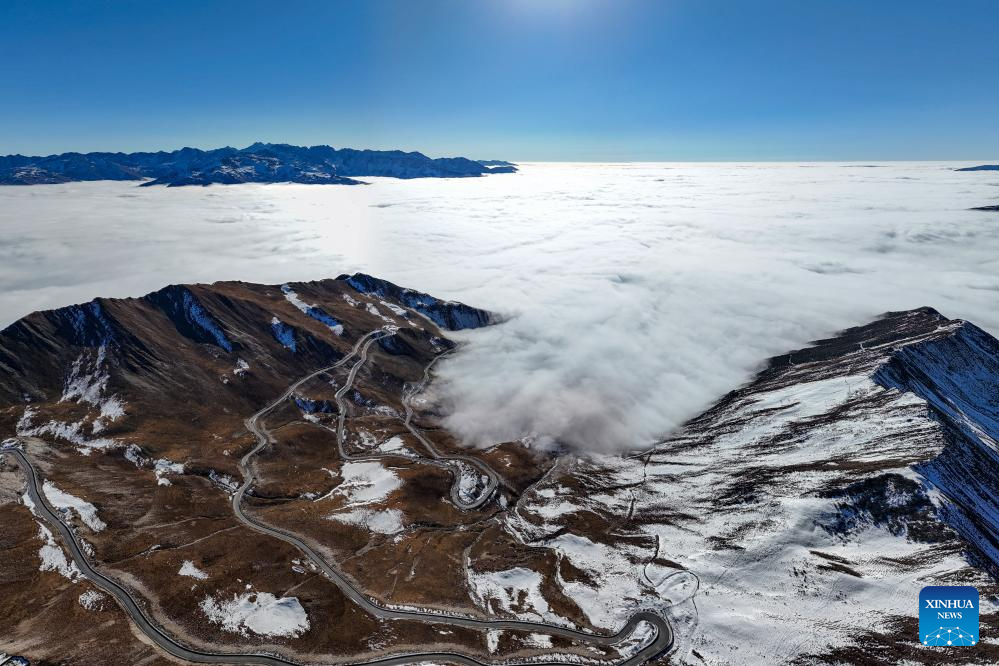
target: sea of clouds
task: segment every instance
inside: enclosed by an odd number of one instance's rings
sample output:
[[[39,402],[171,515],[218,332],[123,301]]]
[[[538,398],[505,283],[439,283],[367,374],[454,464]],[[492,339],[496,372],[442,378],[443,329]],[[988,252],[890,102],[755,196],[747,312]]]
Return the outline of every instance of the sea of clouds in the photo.
[[[966,209],[999,201],[999,172],[954,172],[955,164],[889,163],[885,164],[719,164],[525,165],[521,173],[474,179],[401,181],[375,178],[368,186],[247,185],[200,188],[141,188],[132,183],[96,183],[0,188],[0,326],[32,311],[107,296],[137,296],[170,283],[238,279],[272,283],[323,278],[359,269],[437,295],[497,311],[509,317],[504,325],[460,335],[469,343],[441,367],[436,392],[452,409],[448,425],[474,446],[529,436],[592,450],[619,450],[641,446],[678,425],[751,376],[764,360],[884,312],[928,305],[999,334],[999,214]]]

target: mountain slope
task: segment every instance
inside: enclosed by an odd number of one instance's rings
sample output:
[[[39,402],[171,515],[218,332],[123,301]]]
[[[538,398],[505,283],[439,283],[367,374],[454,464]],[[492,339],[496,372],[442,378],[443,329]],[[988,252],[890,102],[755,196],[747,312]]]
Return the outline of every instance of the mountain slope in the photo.
[[[435,360],[453,347],[442,331],[496,323],[491,314],[357,273],[332,280],[272,286],[233,283],[171,286],[138,299],[106,299],[28,316],[0,333],[0,430],[21,442],[72,519],[95,564],[133,590],[166,629],[189,645],[276,652],[299,661],[322,663],[438,647],[493,660],[552,657],[561,662],[618,663],[650,640],[647,625],[622,645],[600,645],[552,632],[480,629],[375,618],[349,598],[288,542],[265,537],[234,518],[232,502],[248,455],[255,477],[240,505],[255,520],[300,537],[380,607],[493,619],[512,618],[607,635],[620,630],[641,610],[666,615],[675,641],[669,664],[937,664],[949,654],[920,645],[916,631],[918,591],[925,584],[971,584],[982,592],[983,642],[960,653],[966,664],[997,662],[999,554],[999,342],[969,322],[948,319],[929,308],[895,313],[770,360],[763,372],[648,450],[617,457],[537,449],[529,439],[468,451],[441,424],[441,407],[427,390]],[[45,576],[64,575],[47,536],[30,537],[30,516],[0,493],[0,511],[19,512],[18,557],[39,558]],[[0,595],[29,607],[52,581],[25,581],[25,566]],[[16,645],[59,645],[46,627],[20,622]],[[262,604],[283,608],[281,629],[253,622]],[[247,428],[269,403],[262,449]],[[82,633],[90,616],[81,611],[61,622]],[[0,463],[0,482],[15,475]]]
[[[504,521],[509,547],[519,554],[502,566],[544,572],[547,567],[536,548],[571,566],[574,583],[563,573],[562,589],[600,626],[614,626],[638,608],[654,608],[666,602],[678,643],[670,663],[697,664],[826,663],[939,663],[940,654],[919,644],[916,628],[918,589],[929,584],[974,584],[982,592],[983,637],[999,624],[995,599],[997,511],[999,468],[999,342],[970,323],[947,319],[927,308],[896,314],[776,359],[752,382],[734,392],[649,451],[629,458],[594,458],[566,461],[524,495]],[[991,641],[961,653],[968,663],[996,663],[999,648]],[[483,584],[502,576],[502,570],[472,572]]]
[[[31,315],[0,332],[0,420],[4,439],[13,436],[40,471],[50,502],[63,506],[93,564],[132,590],[160,626],[182,643],[211,650],[272,650],[304,663],[371,654],[384,634],[383,624],[357,607],[287,543],[252,532],[235,519],[230,501],[243,474],[239,461],[256,444],[243,420],[283,393],[293,381],[346,358],[371,331],[389,331],[397,342],[391,353],[372,350],[373,361],[361,371],[346,405],[352,418],[400,412],[399,393],[406,381],[418,382],[426,364],[450,345],[436,323],[388,297],[372,297],[353,288],[346,279],[270,286],[231,282],[208,285],[174,285],[137,299],[105,299]],[[132,647],[123,641],[122,649],[70,645],[118,607],[110,597],[92,608],[61,606],[38,618],[11,615],[14,608],[34,608],[61,576],[85,592],[59,541],[31,518],[32,506],[10,505],[10,497],[20,498],[15,465],[0,455],[0,515],[30,526],[17,551],[30,559],[14,569],[0,564],[1,621],[7,628],[0,647],[18,645],[34,661],[73,653],[81,663],[127,664]],[[247,492],[246,511],[260,512],[275,502],[273,487],[298,485],[308,498],[331,494],[358,468],[337,460],[322,429],[302,419],[344,375],[332,371],[283,401],[272,420],[276,444],[297,428],[306,431],[294,440],[295,452],[266,450],[260,456],[261,479]],[[439,635],[435,627],[418,622],[392,623],[395,639],[388,647],[432,644]],[[359,527],[326,519],[334,505],[330,499],[313,505],[337,544],[356,541]],[[437,465],[423,474],[419,487],[446,497],[452,482],[447,469]],[[457,303],[444,303],[420,292],[409,292],[441,313],[474,313],[478,321],[489,322],[488,314]],[[422,470],[400,455],[384,475],[413,474]],[[466,644],[482,643],[481,632],[468,630],[455,636]]]

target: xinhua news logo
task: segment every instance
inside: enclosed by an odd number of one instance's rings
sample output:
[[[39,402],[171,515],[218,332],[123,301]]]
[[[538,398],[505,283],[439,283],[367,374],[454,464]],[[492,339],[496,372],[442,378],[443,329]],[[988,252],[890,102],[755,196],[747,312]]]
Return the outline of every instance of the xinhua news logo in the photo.
[[[919,597],[919,624],[920,640],[925,646],[973,646],[979,642],[979,594],[977,588],[970,586],[928,586],[921,589]]]

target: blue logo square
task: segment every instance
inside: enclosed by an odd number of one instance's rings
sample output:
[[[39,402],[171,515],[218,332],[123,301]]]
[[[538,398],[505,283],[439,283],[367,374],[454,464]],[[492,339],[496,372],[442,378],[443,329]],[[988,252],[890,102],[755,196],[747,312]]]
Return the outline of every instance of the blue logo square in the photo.
[[[920,642],[929,646],[975,646],[979,640],[979,594],[977,588],[970,586],[928,586],[921,589],[919,597],[919,622]]]

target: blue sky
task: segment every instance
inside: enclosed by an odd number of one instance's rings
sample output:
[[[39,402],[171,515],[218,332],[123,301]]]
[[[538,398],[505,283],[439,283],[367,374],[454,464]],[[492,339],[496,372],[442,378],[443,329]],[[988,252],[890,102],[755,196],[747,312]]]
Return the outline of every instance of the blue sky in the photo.
[[[0,154],[245,145],[257,140],[359,147],[417,149],[429,154],[529,160],[712,160],[999,159],[999,1],[850,0],[468,0],[273,2],[238,1],[46,2],[8,0],[0,4]]]

